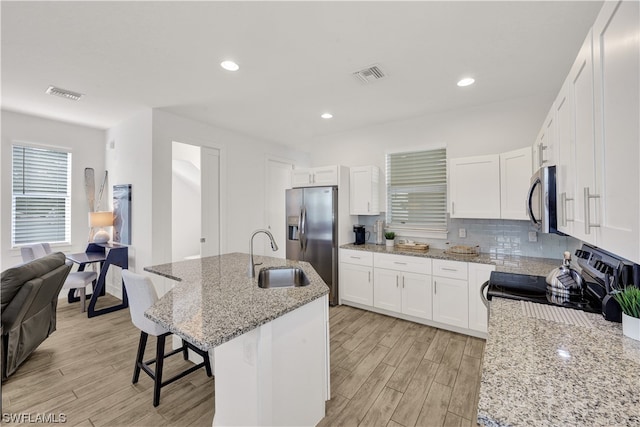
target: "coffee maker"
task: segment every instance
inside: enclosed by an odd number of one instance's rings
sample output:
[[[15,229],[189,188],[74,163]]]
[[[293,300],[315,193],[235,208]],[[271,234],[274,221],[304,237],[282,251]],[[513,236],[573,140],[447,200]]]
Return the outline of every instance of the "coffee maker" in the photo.
[[[365,244],[366,240],[366,236],[365,227],[364,225],[353,225],[353,230],[355,234],[355,240],[354,244],[357,245],[361,245]]]

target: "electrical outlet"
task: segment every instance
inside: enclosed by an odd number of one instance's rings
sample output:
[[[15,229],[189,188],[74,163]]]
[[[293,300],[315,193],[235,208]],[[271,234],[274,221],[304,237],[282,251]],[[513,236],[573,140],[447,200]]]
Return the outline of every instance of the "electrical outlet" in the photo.
[[[528,238],[529,242],[536,242],[538,241],[537,232],[533,231],[530,231],[528,234]]]
[[[459,228],[459,238],[466,238],[466,229],[464,228]]]

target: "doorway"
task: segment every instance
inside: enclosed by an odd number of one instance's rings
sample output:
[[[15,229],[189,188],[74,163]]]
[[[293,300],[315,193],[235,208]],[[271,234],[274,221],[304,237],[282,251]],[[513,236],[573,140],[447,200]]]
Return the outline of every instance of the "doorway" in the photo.
[[[220,254],[220,154],[218,149],[182,143],[173,141],[172,149],[172,262]]]

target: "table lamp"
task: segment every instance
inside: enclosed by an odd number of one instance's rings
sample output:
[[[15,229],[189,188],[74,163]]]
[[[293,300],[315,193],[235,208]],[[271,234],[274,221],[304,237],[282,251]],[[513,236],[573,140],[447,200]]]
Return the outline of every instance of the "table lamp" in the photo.
[[[107,211],[101,211],[97,212],[89,212],[89,223],[90,227],[96,227],[101,229],[94,235],[94,243],[105,243],[109,241],[110,237],[109,233],[102,228],[104,227],[108,227],[113,225],[113,212]]]

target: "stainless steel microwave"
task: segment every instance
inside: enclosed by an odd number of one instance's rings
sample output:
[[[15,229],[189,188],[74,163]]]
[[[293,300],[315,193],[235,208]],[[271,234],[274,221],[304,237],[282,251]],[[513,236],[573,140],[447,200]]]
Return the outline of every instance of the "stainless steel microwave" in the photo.
[[[554,233],[561,234],[557,229],[557,214],[556,191],[556,166],[548,166],[542,167],[531,177],[531,183],[526,202],[527,204],[526,208],[531,221],[538,232],[545,233]]]

